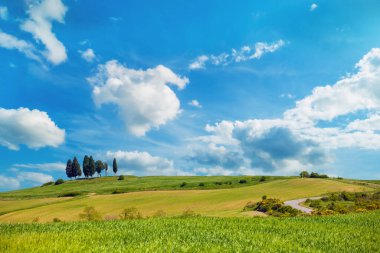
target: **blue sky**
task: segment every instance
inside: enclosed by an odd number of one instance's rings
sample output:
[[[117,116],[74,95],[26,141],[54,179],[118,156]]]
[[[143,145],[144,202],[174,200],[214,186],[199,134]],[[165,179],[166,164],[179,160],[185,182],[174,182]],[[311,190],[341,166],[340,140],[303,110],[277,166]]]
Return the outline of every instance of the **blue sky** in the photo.
[[[65,177],[64,169],[67,159],[77,156],[80,162],[85,154],[92,155],[97,159],[110,162],[115,156],[118,160],[121,173],[139,175],[295,175],[304,169],[351,178],[380,179],[380,36],[380,4],[376,1],[239,1],[116,1],[70,0],[10,1],[0,0],[0,172],[0,191],[37,185],[50,180]]]

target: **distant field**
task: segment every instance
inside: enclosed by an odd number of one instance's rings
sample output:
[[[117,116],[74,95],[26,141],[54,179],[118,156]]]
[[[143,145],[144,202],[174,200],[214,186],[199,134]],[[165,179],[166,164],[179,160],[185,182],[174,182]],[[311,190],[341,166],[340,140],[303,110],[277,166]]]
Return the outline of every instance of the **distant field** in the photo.
[[[264,195],[285,200],[307,197],[316,196],[331,192],[346,191],[369,191],[373,189],[362,185],[350,184],[333,180],[317,179],[306,179],[295,178],[289,179],[276,180],[244,187],[237,187],[229,189],[201,190],[161,191],[152,191],[132,192],[124,194],[102,195],[93,195],[85,196],[69,199],[59,203],[53,203],[21,210],[17,211],[8,210],[8,213],[0,216],[0,222],[30,222],[38,217],[40,222],[48,222],[56,218],[66,221],[72,221],[80,219],[78,215],[87,206],[93,206],[103,215],[113,216],[117,217],[121,212],[125,208],[134,206],[138,208],[144,216],[150,216],[158,210],[162,210],[171,216],[178,215],[188,208],[205,216],[219,216],[223,217],[236,216],[243,216],[242,209],[248,201],[257,201]],[[0,206],[7,206],[7,200],[0,201]],[[9,203],[15,206],[15,201]],[[25,200],[18,200],[22,202]]]
[[[380,230],[380,211],[366,213],[332,216],[285,218],[213,218],[209,217],[193,218],[162,218],[122,221],[81,222],[65,223],[0,225],[0,252],[14,253],[19,252],[148,252],[361,252],[379,252]]]
[[[0,194],[0,198],[31,198],[56,197],[62,194],[77,192],[84,194],[92,193],[101,194],[111,194],[115,191],[124,192],[132,192],[150,190],[172,190],[195,189],[223,189],[243,187],[245,186],[261,184],[260,180],[261,176],[173,176],[151,176],[145,177],[125,176],[125,180],[117,180],[118,177],[113,176],[109,177],[94,178],[86,180],[68,180],[63,184],[31,188],[1,193]],[[265,176],[265,182],[270,182],[276,180],[282,180],[296,177]],[[182,182],[186,182],[185,186],[181,187]],[[245,180],[245,183],[238,183],[242,180]],[[199,185],[203,182],[203,186]]]

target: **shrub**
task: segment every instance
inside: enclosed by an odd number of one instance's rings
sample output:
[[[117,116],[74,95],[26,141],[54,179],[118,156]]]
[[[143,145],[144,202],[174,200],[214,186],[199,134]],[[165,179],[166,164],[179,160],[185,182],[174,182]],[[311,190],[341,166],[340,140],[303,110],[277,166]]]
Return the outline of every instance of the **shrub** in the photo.
[[[111,193],[114,194],[122,194],[126,192],[125,190],[120,189],[116,189]]]
[[[167,215],[163,210],[159,210],[155,212],[152,217],[156,218],[160,218],[168,216]]]
[[[218,185],[222,185],[224,183],[220,182],[215,182],[214,184]]]
[[[180,187],[184,187],[188,184],[186,182],[182,182],[180,186]]]
[[[67,192],[69,193],[64,193],[57,196],[60,197],[73,197],[78,196],[83,194],[80,192]]]
[[[100,220],[101,218],[101,216],[99,212],[95,210],[95,208],[90,206],[89,207],[85,207],[84,212],[80,214],[79,215],[80,218],[87,221],[91,221]]]
[[[55,183],[52,181],[45,183],[40,186],[42,187],[52,185]]]
[[[120,214],[120,218],[124,220],[131,219],[139,219],[143,218],[142,214],[140,213],[136,207],[132,207],[124,209],[122,213]]]
[[[310,200],[309,205],[310,207],[315,208],[320,208],[322,207],[321,202],[321,200]]]
[[[60,222],[62,221],[58,218],[53,218],[53,222]]]
[[[204,187],[206,185],[202,182],[198,184],[200,185],[198,186]]]
[[[266,181],[266,177],[265,176],[261,176],[263,177],[260,177],[259,182],[263,182]]]
[[[195,213],[193,210],[187,209],[186,210],[185,209],[181,215],[179,216],[183,218],[195,217],[199,217],[200,215]]]
[[[54,184],[57,185],[63,184],[65,181],[63,179],[59,179],[57,180],[56,180]]]
[[[120,175],[118,178],[118,180],[124,180],[125,179],[124,175]]]
[[[241,184],[244,184],[248,182],[246,181],[248,180],[243,179],[239,180],[240,185]]]
[[[264,194],[262,197],[262,200],[266,200],[267,198],[266,194],[265,196]]]

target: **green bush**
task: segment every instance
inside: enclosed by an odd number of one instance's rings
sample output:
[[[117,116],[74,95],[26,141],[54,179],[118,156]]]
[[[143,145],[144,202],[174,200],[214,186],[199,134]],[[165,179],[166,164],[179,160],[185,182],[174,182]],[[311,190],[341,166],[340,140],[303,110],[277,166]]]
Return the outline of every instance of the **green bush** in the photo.
[[[118,178],[118,180],[124,180],[125,179],[124,175],[120,175]]]
[[[52,181],[45,183],[40,186],[42,187],[52,185],[54,185],[54,182]]]
[[[266,177],[265,176],[261,176],[263,177],[260,177],[259,182],[263,182],[266,181]]]
[[[244,184],[248,182],[246,181],[248,180],[243,179],[239,180],[240,185],[241,184]]]
[[[83,194],[80,192],[67,192],[69,193],[64,193],[57,196],[60,197],[73,197],[78,196]]]
[[[188,184],[186,182],[182,182],[180,186],[181,188],[186,186]]]
[[[63,179],[59,179],[57,180],[56,180],[54,184],[57,185],[63,184],[65,181]]]
[[[60,222],[62,221],[58,218],[53,218],[53,222]]]
[[[200,187],[204,187],[206,185],[202,182],[200,183],[199,184]]]
[[[79,215],[80,218],[87,221],[92,221],[101,220],[101,214],[97,211],[96,211],[94,207],[88,206],[90,207],[85,207],[84,212],[80,214]]]
[[[124,220],[133,219],[139,219],[143,218],[142,214],[140,213],[136,207],[132,207],[124,209],[122,213],[120,214],[120,218]]]

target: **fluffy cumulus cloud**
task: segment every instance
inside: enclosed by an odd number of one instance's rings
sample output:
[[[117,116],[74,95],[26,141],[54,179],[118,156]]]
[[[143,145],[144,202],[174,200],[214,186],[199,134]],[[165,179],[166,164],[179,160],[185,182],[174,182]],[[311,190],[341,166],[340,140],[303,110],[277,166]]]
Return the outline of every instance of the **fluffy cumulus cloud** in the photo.
[[[52,30],[52,23],[55,22],[64,23],[64,17],[68,8],[63,4],[61,0],[34,0],[32,1],[28,1],[28,8],[27,12],[30,17],[21,24],[21,29],[27,32],[31,33],[36,41],[41,43],[45,46],[45,50],[43,54],[51,63],[55,64],[59,64],[63,62],[67,59],[66,49],[62,42],[58,40],[58,39]]]
[[[30,110],[27,108],[9,109],[0,108],[0,145],[13,150],[18,150],[20,145],[24,144],[30,148],[39,148],[47,146],[57,147],[64,142],[65,136],[65,130],[60,129],[50,118],[46,112],[35,110]]]
[[[109,151],[105,154],[108,160],[117,159],[119,169],[121,174],[131,174],[140,176],[147,175],[186,175],[187,173],[175,168],[173,161],[167,159],[162,157],[154,156],[146,152],[132,151],[117,151],[115,152]]]
[[[3,190],[10,190],[19,188],[24,184],[32,186],[37,186],[47,182],[54,181],[54,178],[50,175],[42,173],[36,172],[16,172],[15,176],[11,177],[3,175],[0,174],[0,189]]]
[[[13,178],[2,175],[0,175],[0,189],[7,189],[7,190],[19,188],[20,186],[20,182],[17,178]]]
[[[296,102],[296,106],[284,112],[283,117],[276,119],[253,119],[245,121],[223,121],[214,125],[206,125],[206,131],[210,134],[194,139],[197,144],[192,146],[192,160],[197,162],[203,168],[222,168],[232,170],[237,174],[245,172],[266,172],[273,173],[278,172],[291,174],[302,169],[315,165],[320,166],[331,161],[333,157],[328,153],[339,148],[351,148],[380,149],[380,49],[374,48],[365,55],[356,65],[357,73],[346,76],[334,84],[315,88],[310,95]],[[204,148],[206,144],[208,148]]]
[[[80,52],[82,58],[86,61],[88,62],[92,62],[96,57],[95,53],[94,53],[93,49],[90,48],[84,51],[79,51],[79,54]]]
[[[131,69],[114,60],[98,67],[98,73],[94,76],[88,79],[93,86],[93,100],[97,106],[109,103],[116,104],[119,108],[119,114],[121,119],[125,121],[126,127],[133,135],[142,136],[148,131],[153,128],[157,128],[162,125],[175,118],[180,112],[180,102],[176,95],[169,85],[175,86],[179,89],[183,89],[189,81],[186,77],[181,77],[168,68],[162,65],[145,70],[139,70]]]
[[[234,62],[241,62],[250,60],[255,59],[260,59],[264,54],[268,53],[272,53],[276,51],[286,44],[282,39],[277,41],[272,43],[261,42],[257,42],[254,46],[255,47],[245,46],[242,47],[238,50],[232,48],[231,53],[226,53],[224,52],[217,55],[203,55],[199,56],[192,62],[188,66],[190,70],[204,69],[207,63],[217,66],[221,65],[224,66],[228,65]]]

